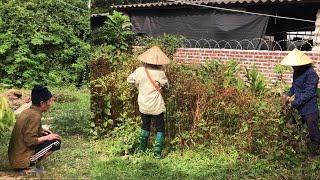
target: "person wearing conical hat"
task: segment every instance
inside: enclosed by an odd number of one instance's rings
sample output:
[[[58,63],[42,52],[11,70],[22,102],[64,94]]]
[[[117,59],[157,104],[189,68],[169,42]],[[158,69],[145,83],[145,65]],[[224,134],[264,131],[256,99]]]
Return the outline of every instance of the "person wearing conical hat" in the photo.
[[[316,153],[316,148],[318,148],[320,144],[320,132],[318,126],[318,122],[319,112],[317,104],[317,90],[319,78],[317,74],[312,65],[313,61],[304,53],[296,49],[295,49],[287,55],[281,62],[281,65],[288,66],[292,66],[294,71],[293,74],[293,80],[292,85],[285,99],[293,109],[294,108],[298,110],[303,122],[306,122],[310,138],[314,152],[311,153]]]
[[[164,100],[162,94],[163,89],[169,87],[169,83],[164,71],[163,72],[162,66],[170,63],[169,59],[161,50],[158,46],[155,46],[138,56],[138,60],[140,60],[144,65],[138,68],[127,78],[127,82],[134,84],[137,88],[139,92],[138,97],[138,102],[140,114],[143,122],[141,127],[140,144],[139,150],[142,152],[146,151],[149,136],[150,132],[150,125],[152,118],[155,122],[156,133],[155,140],[155,145],[154,152],[156,157],[161,157],[161,153],[164,146],[164,119],[165,105]]]

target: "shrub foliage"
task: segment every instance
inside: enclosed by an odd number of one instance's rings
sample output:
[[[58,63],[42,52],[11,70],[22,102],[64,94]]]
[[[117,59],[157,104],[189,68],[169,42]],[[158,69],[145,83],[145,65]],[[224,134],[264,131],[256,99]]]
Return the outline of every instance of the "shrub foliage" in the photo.
[[[89,58],[90,48],[88,41],[90,33],[90,16],[89,11],[83,11],[72,7],[75,6],[85,9],[87,8],[87,0],[66,1],[74,6],[70,6],[60,1],[27,0],[29,1],[16,0],[18,1],[0,1],[0,62],[0,83],[10,84],[16,86],[31,86],[36,83],[40,83],[50,85],[60,85],[68,83],[82,83],[85,72],[85,68]]]
[[[6,98],[2,96],[0,96],[0,138],[8,131],[10,127],[13,123],[15,119],[15,116],[12,109],[10,107],[8,102]]]

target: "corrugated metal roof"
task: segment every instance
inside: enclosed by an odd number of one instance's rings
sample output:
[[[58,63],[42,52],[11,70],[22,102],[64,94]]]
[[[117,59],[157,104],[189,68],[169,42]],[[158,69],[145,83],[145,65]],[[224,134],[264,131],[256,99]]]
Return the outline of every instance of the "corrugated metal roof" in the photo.
[[[138,4],[124,5],[120,5],[112,6],[117,9],[137,8],[150,8],[157,7],[176,6],[187,6],[191,4],[189,3],[204,5],[208,5],[227,4],[243,4],[262,3],[277,3],[296,2],[316,2],[316,0],[176,0],[176,2],[164,2],[152,3]]]
[[[223,3],[225,4],[236,3],[256,3],[263,2],[261,3],[270,2],[283,2],[300,1],[304,1],[302,0],[185,0],[183,1],[194,2],[213,3],[219,4]]]

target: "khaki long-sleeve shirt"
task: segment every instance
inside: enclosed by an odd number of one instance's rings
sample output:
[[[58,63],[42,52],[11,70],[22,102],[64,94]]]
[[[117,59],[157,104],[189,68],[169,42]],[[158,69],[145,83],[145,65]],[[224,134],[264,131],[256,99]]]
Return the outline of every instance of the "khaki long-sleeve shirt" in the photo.
[[[38,139],[41,135],[41,121],[42,113],[39,108],[35,106],[31,106],[30,108],[22,112],[18,118],[13,129],[9,145],[8,154],[9,160],[11,167],[15,169],[20,168],[25,168],[29,166],[30,162],[30,157],[34,154]]]
[[[138,89],[139,92],[138,97],[139,111],[144,114],[152,115],[156,115],[160,114],[165,111],[165,104],[162,96],[156,89],[152,84],[148,78],[146,73],[144,67],[139,67],[127,78],[127,82],[135,84]],[[159,83],[161,87],[169,86],[168,80],[166,76],[164,71],[160,69],[156,69],[148,68],[149,73],[153,80]]]

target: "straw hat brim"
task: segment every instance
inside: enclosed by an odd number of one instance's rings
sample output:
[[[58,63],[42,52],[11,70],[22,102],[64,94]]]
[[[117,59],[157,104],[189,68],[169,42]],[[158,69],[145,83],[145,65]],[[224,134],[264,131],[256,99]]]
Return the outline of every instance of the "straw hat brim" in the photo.
[[[286,66],[301,66],[313,63],[313,62],[310,57],[309,57],[305,54],[297,49],[295,49],[289,53],[281,62],[280,64]]]
[[[165,65],[170,63],[170,60],[162,50],[158,46],[154,46],[152,47],[137,57],[138,60],[145,63],[149,64],[158,65]]]

